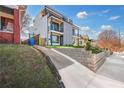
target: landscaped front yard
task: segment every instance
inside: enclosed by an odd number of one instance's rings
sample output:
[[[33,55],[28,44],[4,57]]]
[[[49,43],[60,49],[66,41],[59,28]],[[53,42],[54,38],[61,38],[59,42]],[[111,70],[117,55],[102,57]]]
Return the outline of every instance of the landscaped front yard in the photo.
[[[32,48],[30,46],[26,46],[22,45],[23,46],[11,45],[0,45],[0,87],[36,87],[58,87],[58,84],[55,78],[51,72],[45,61],[45,57],[44,59],[43,56],[37,52]]]

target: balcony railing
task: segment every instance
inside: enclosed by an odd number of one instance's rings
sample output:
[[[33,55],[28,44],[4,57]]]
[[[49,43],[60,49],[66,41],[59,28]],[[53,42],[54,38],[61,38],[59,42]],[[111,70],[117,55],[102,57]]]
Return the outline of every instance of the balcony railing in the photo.
[[[57,28],[49,27],[49,30],[55,30],[53,31],[63,32],[63,28]]]
[[[49,30],[55,30],[53,31],[63,32],[63,25],[60,25],[56,23],[50,23],[49,28]]]

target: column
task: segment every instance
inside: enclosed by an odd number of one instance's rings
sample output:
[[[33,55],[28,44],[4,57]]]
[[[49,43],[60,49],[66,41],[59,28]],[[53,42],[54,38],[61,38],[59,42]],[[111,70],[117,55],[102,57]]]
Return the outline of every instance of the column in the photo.
[[[20,31],[19,18],[19,10],[15,9],[14,10],[14,23],[13,27],[14,37],[14,43],[16,44],[20,44]]]

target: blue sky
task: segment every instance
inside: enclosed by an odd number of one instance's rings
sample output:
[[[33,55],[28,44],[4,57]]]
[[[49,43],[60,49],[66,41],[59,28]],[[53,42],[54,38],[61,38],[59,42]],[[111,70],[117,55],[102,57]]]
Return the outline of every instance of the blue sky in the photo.
[[[66,16],[72,19],[74,24],[78,25],[84,28],[82,28],[82,29],[90,31],[97,33],[101,31],[101,29],[106,28],[104,29],[109,29],[111,28],[117,31],[118,31],[119,27],[122,33],[123,32],[124,26],[124,6],[120,6],[116,5],[114,6],[100,5],[94,6],[96,5],[72,5],[74,6],[68,5],[55,5],[53,6],[49,6],[52,8],[56,10]],[[28,6],[27,13],[28,13],[33,17],[35,17],[41,10],[43,6],[38,5],[34,5],[32,6]],[[90,36],[93,38],[97,37],[91,33],[90,32]]]

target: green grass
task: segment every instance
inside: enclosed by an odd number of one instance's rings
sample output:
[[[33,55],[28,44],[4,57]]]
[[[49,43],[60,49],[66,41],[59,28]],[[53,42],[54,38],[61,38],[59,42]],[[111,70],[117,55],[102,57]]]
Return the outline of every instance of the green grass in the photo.
[[[16,45],[0,45],[0,87],[14,87],[21,88],[19,87],[27,88],[31,87],[38,88],[43,87],[41,88],[48,87],[58,87],[58,84],[55,78],[51,72],[48,66],[47,65],[44,57],[29,46],[23,46],[25,45],[20,46]]]
[[[83,48],[83,46],[76,46],[70,45],[66,45],[64,46],[46,46],[46,48]]]

